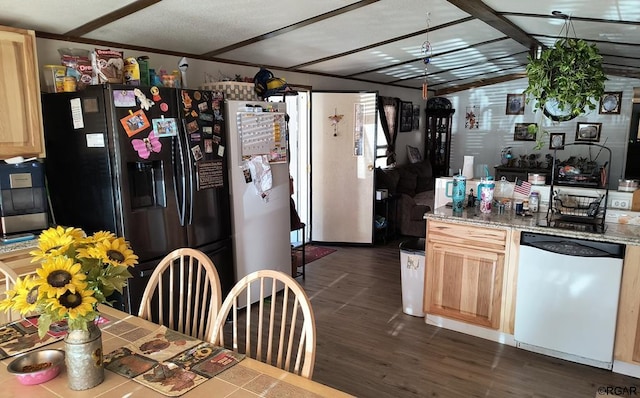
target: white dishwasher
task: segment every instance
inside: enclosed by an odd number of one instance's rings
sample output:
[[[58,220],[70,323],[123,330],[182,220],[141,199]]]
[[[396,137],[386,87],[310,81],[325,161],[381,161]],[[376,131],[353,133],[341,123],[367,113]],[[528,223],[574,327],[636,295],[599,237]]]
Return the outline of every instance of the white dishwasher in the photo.
[[[611,243],[567,238],[535,233],[523,232],[521,238],[517,284],[514,333],[517,347],[528,350],[601,368],[612,369],[612,364],[618,303],[625,246]]]

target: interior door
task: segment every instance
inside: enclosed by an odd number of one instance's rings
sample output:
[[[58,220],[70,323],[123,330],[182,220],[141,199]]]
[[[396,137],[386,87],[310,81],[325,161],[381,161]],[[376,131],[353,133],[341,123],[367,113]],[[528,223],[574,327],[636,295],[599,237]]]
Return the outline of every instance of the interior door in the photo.
[[[311,98],[311,237],[313,241],[322,242],[373,244],[374,158],[377,113],[376,108],[377,92],[313,92]]]

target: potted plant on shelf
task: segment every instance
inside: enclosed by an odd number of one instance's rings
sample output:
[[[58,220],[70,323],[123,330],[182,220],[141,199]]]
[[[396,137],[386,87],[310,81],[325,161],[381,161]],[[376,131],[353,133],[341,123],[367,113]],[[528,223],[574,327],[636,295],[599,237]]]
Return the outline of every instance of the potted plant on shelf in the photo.
[[[527,68],[528,86],[525,90],[526,102],[534,101],[534,109],[542,110],[545,116],[558,122],[570,120],[582,114],[587,110],[595,110],[597,105],[592,99],[599,99],[604,92],[606,77],[602,67],[602,57],[594,44],[589,44],[585,40],[565,37],[557,40],[554,46],[546,49],[535,59],[530,56]],[[537,136],[536,148],[541,149],[544,134]]]

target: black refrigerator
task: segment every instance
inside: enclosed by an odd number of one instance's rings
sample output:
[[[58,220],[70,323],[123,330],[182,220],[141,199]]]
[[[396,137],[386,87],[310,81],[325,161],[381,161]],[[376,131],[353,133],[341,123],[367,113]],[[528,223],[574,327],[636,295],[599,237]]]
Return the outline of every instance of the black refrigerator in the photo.
[[[133,276],[117,305],[132,314],[137,313],[145,286],[155,267],[166,254],[177,248],[188,247],[199,249],[212,259],[219,274],[224,295],[230,290],[234,282],[231,236],[230,203],[222,92],[118,85],[96,85],[79,92],[42,95],[46,158],[45,167],[53,221],[57,225],[81,227],[89,234],[101,230],[111,231],[129,241],[140,263],[132,269]]]

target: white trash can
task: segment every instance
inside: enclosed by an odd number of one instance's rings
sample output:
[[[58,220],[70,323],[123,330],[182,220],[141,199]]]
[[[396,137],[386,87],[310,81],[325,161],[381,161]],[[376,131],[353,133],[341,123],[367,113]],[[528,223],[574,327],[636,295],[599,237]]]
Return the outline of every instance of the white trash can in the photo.
[[[425,267],[425,238],[420,238],[401,242],[400,247],[401,279],[403,312],[409,315],[421,317],[425,316],[423,309],[424,289]]]

